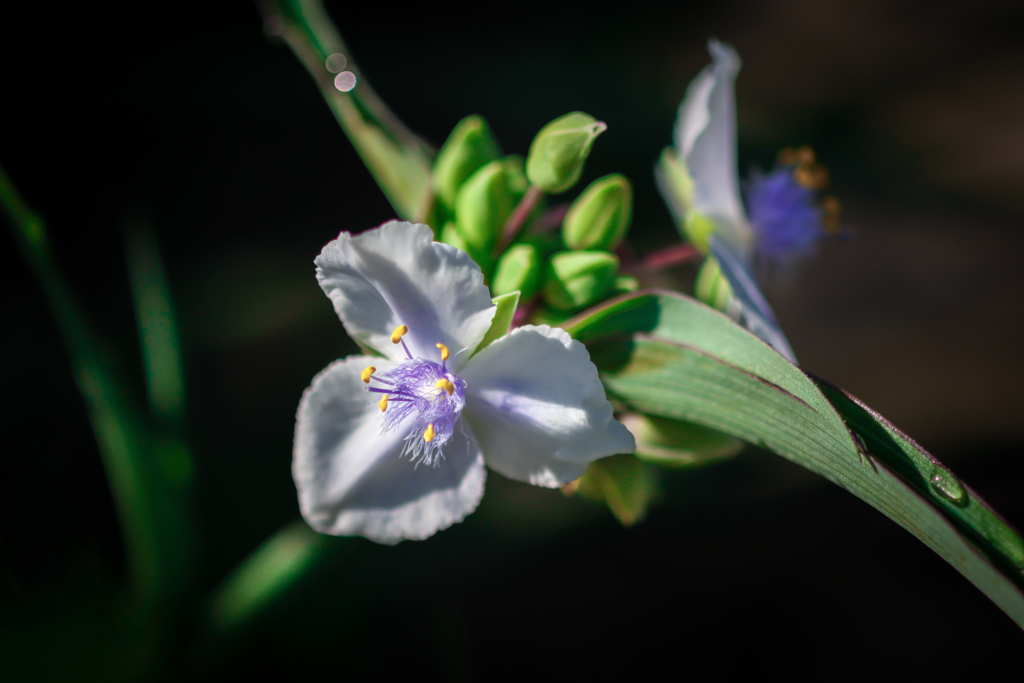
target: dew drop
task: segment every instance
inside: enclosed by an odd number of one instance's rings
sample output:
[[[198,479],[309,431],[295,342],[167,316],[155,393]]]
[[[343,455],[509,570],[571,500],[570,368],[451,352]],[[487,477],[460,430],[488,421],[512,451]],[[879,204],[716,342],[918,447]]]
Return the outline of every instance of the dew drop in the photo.
[[[325,65],[328,71],[332,73],[338,73],[343,71],[347,64],[347,59],[343,53],[333,53],[326,58]]]
[[[930,477],[930,485],[934,491],[954,504],[962,504],[965,500],[966,493],[963,487],[957,478],[950,472],[939,465],[935,465],[932,470]]]
[[[354,88],[356,84],[356,78],[355,74],[349,71],[343,71],[336,76],[334,82],[335,86],[339,91],[348,92]]]

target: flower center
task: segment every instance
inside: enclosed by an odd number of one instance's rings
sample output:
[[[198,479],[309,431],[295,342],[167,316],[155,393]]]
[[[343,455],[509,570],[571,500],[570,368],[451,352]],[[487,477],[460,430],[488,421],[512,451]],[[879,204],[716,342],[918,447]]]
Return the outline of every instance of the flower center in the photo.
[[[746,192],[747,207],[752,226],[757,236],[759,251],[770,259],[782,261],[809,251],[816,241],[828,234],[838,233],[838,200],[827,196],[818,204],[815,193],[827,187],[829,177],[827,169],[816,161],[813,150],[807,146],[799,149],[785,149],[780,153],[775,169],[767,174],[757,174],[752,177]]]
[[[366,391],[383,394],[378,404],[382,414],[382,435],[400,427],[409,429],[402,452],[403,457],[408,455],[414,463],[436,466],[442,457],[441,448],[451,439],[465,403],[464,393],[465,383],[445,366],[449,356],[448,348],[440,342],[436,345],[440,352],[441,363],[413,357],[402,337],[409,332],[405,325],[399,325],[390,337],[393,344],[402,344],[408,359],[385,371],[379,372],[371,365],[362,371],[361,378],[368,385],[375,380],[380,386],[368,386]]]

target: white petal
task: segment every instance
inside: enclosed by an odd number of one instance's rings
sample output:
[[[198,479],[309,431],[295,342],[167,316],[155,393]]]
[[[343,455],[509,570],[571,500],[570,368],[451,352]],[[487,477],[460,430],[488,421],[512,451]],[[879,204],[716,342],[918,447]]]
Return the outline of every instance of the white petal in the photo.
[[[364,393],[359,371],[371,363],[382,370],[387,361],[366,357],[351,357],[331,364],[313,380],[303,397],[298,410],[294,449],[293,469],[302,515],[315,530],[334,535],[361,535],[381,543],[423,539],[460,521],[477,507],[483,493],[486,474],[482,455],[473,437],[463,435],[459,430],[443,451],[444,457],[436,467],[414,466],[408,458],[399,458],[406,433],[400,429],[386,435],[380,435],[381,414],[372,394]]]
[[[523,326],[494,342],[470,360],[460,376],[467,382],[464,419],[468,419],[481,446],[488,466],[508,477],[541,486],[554,487],[580,476],[590,461],[613,454],[634,452],[635,439],[623,425],[614,420],[612,407],[606,398],[602,383],[585,347],[562,330],[543,326]]]
[[[685,162],[694,183],[694,210],[715,221],[719,232],[725,239],[733,243],[746,244],[750,239],[750,229],[743,208],[739,192],[736,145],[735,80],[741,65],[740,59],[732,47],[712,39],[708,45],[714,62],[704,69],[691,83],[680,107],[675,133],[675,145]]]
[[[405,340],[414,356],[439,361],[438,343],[446,344],[453,356],[465,347],[470,350],[451,362],[455,370],[470,356],[489,328],[495,309],[479,267],[464,251],[434,241],[430,228],[424,225],[393,221],[356,236],[344,232],[326,246],[316,260],[318,282],[329,296],[349,335],[396,361],[406,359],[401,346],[391,344],[390,336],[395,327],[403,324],[410,328]]]
[[[798,363],[793,350],[777,321],[770,305],[762,293],[749,269],[741,258],[729,244],[712,235],[710,242],[711,253],[718,262],[722,274],[731,286],[733,297],[730,307],[729,315],[740,323],[752,333],[767,343],[793,364]]]

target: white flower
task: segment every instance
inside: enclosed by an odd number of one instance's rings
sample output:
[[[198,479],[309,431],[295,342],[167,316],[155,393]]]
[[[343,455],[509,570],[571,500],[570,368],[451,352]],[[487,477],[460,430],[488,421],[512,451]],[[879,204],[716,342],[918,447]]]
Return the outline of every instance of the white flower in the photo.
[[[756,193],[750,205],[759,212],[753,223],[744,208],[740,193],[736,145],[735,82],[741,63],[733,47],[712,39],[708,46],[713,61],[690,84],[680,108],[674,133],[674,148],[666,150],[656,171],[659,189],[689,240],[704,253],[713,255],[732,290],[729,314],[791,361],[795,362],[795,355],[751,273],[754,249],[774,255],[790,246],[805,248],[808,239],[815,239],[821,231],[820,212],[809,204],[814,194],[793,181],[791,168],[783,168],[751,184]]]
[[[316,259],[317,278],[352,338],[385,357],[354,356],[332,363],[314,379],[302,398],[297,415],[293,470],[303,517],[317,531],[340,535],[362,535],[381,543],[424,538],[461,520],[476,508],[483,494],[487,466],[510,478],[552,488],[579,477],[593,459],[635,450],[633,435],[615,419],[587,350],[562,330],[543,326],[523,326],[479,349],[496,311],[479,267],[461,250],[435,241],[428,226],[394,221],[357,236],[342,232]]]

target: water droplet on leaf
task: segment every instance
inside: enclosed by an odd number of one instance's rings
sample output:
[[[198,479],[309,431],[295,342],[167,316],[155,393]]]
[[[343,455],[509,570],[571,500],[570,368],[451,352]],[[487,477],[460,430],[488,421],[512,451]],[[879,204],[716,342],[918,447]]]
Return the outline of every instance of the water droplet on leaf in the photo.
[[[939,465],[935,465],[932,470],[930,477],[930,485],[934,491],[949,501],[955,504],[961,504],[965,501],[966,493],[963,487],[957,478],[950,472]]]

